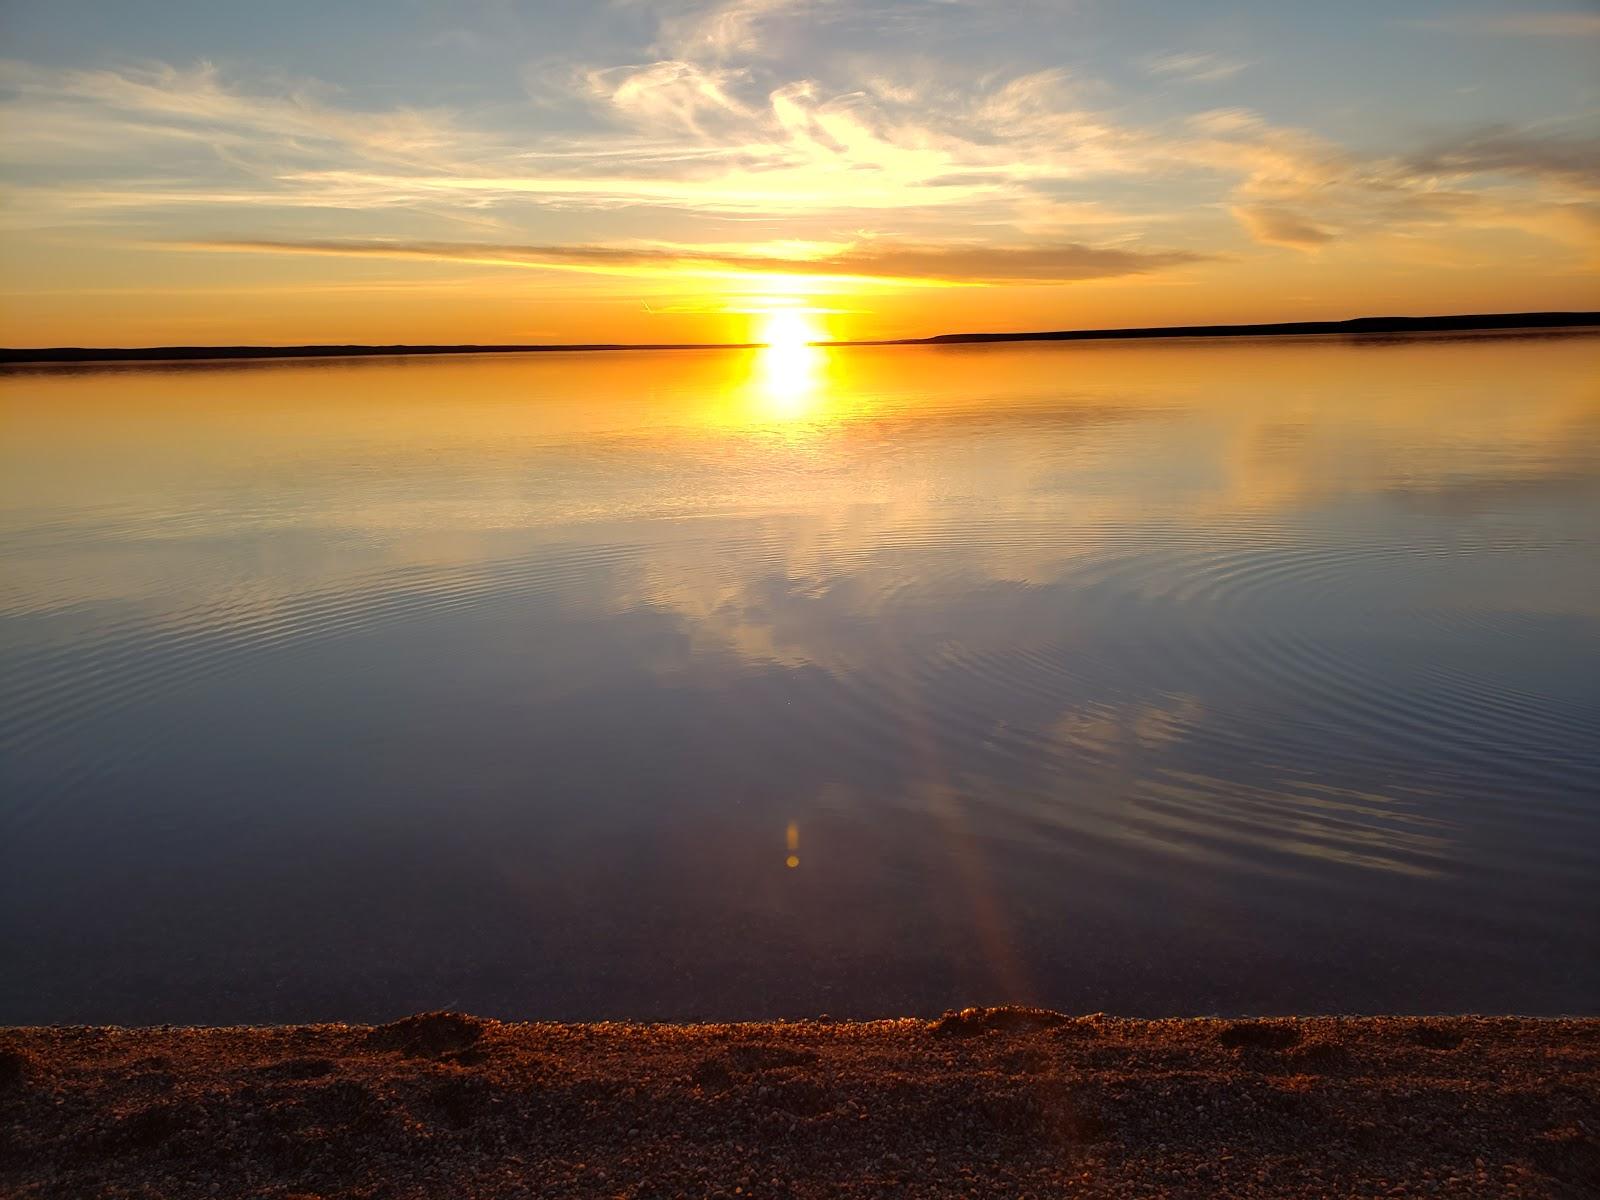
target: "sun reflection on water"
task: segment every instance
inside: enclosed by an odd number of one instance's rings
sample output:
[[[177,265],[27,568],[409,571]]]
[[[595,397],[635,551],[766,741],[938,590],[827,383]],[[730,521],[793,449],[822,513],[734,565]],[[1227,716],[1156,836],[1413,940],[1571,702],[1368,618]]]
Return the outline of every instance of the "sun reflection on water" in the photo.
[[[815,346],[800,344],[796,345],[770,345],[760,350],[755,372],[755,385],[762,407],[769,416],[782,420],[794,420],[815,415],[820,397],[820,377],[824,351]]]
[[[751,384],[763,416],[782,421],[791,421],[818,416],[823,392],[821,384],[827,352],[815,343],[822,335],[806,309],[785,308],[772,311],[765,316],[762,328],[763,345],[757,353]]]

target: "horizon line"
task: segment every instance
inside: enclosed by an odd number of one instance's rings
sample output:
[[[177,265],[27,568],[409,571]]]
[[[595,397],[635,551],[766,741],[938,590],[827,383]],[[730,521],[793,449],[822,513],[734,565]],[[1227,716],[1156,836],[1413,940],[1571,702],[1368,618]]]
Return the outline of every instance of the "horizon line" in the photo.
[[[934,346],[1039,341],[1068,341],[1267,336],[1378,335],[1411,333],[1574,329],[1600,325],[1600,311],[1537,312],[1411,316],[1371,316],[1334,320],[1311,320],[1239,324],[1186,325],[984,333],[949,333],[920,337],[839,339],[806,343],[815,347]],[[362,357],[469,354],[762,349],[768,342],[735,342],[616,343],[392,344],[341,343],[285,345],[174,345],[139,347],[88,347],[0,348],[0,364]]]

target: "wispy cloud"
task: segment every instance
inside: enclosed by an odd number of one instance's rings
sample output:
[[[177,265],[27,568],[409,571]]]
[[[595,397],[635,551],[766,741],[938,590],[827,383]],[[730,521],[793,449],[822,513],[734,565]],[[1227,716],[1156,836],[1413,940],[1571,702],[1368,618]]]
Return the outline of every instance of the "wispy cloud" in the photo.
[[[238,250],[425,257],[600,272],[765,271],[923,281],[1059,283],[1167,270],[1216,258],[1232,236],[1217,214],[1231,214],[1241,235],[1261,245],[1303,250],[1393,233],[1505,227],[1584,245],[1600,195],[1600,143],[1513,128],[1462,131],[1399,154],[1362,153],[1235,106],[1136,123],[1121,109],[1094,106],[1095,90],[1062,68],[976,77],[938,88],[870,73],[854,87],[788,77],[752,65],[750,43],[780,19],[843,19],[829,0],[742,0],[714,7],[669,11],[659,42],[676,56],[572,71],[568,102],[585,113],[583,131],[528,133],[520,123],[450,108],[358,109],[316,84],[245,84],[209,64],[61,71],[15,63],[0,65],[10,227],[201,225],[263,235],[201,241]],[[808,256],[693,242],[692,224],[782,220],[828,247]],[[1245,65],[1192,51],[1148,60],[1153,75],[1195,83],[1226,78]],[[640,218],[672,220],[677,245],[647,249],[598,236],[584,225]],[[463,221],[480,227],[481,243],[459,242]],[[1144,244],[1159,221],[1163,246]]]
[[[304,157],[330,147],[397,164],[435,161],[447,150],[471,142],[471,133],[443,111],[414,108],[362,111],[336,105],[308,84],[271,93],[247,92],[228,85],[217,67],[205,61],[186,68],[167,65],[91,70],[52,70],[12,61],[0,63],[0,89],[11,94],[3,109],[6,159],[38,159],[54,152],[111,156],[153,141],[194,141],[220,152],[255,152]]]
[[[831,0],[724,0],[706,7],[693,6],[683,11],[668,11],[662,16],[658,48],[667,54],[700,60],[722,61],[737,55],[748,57],[761,54],[767,46],[765,27],[775,18],[803,13],[814,19],[821,12],[833,7]]]
[[[1519,176],[1582,189],[1600,195],[1600,137],[1533,135],[1510,127],[1469,131],[1449,139],[1442,139],[1405,159],[1409,170],[1431,177],[1446,176],[1456,178],[1488,174]]]
[[[1266,205],[1236,206],[1231,211],[1254,239],[1265,244],[1282,245],[1301,249],[1314,248],[1334,240],[1336,234],[1288,210]]]
[[[1534,11],[1503,15],[1463,14],[1401,22],[1411,27],[1468,35],[1563,38],[1600,36],[1600,12],[1568,11]]]
[[[767,252],[688,245],[559,245],[460,243],[320,239],[316,240],[224,240],[184,243],[186,249],[228,252],[308,254],[389,258],[417,258],[536,269],[571,270],[608,274],[724,275],[729,272],[840,277],[864,280],[966,285],[1013,283],[1056,283],[1148,273],[1204,261],[1206,256],[1184,251],[1153,251],[1074,244],[992,246],[978,245],[924,245],[874,240],[839,246],[808,246],[804,256],[782,246]]]
[[[1305,132],[1273,126],[1247,110],[1229,109],[1197,114],[1188,121],[1194,136],[1171,147],[1175,156],[1238,177],[1230,196],[1230,211],[1248,235],[1262,244],[1309,250],[1334,242],[1402,233],[1435,235],[1462,229],[1514,229],[1578,247],[1592,255],[1594,242],[1583,215],[1600,202],[1600,171],[1592,140],[1509,129],[1463,130],[1406,155],[1361,155]]]
[[[1249,64],[1243,61],[1224,58],[1209,53],[1184,52],[1156,56],[1144,61],[1144,67],[1150,75],[1190,83],[1210,83],[1230,79],[1245,69]]]

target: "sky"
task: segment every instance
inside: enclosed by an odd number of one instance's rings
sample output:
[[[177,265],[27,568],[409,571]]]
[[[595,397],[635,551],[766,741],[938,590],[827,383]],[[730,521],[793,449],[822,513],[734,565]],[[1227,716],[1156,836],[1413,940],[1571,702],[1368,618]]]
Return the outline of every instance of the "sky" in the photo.
[[[1410,314],[1600,308],[1600,4],[1127,0],[383,0],[283,0],[254,6],[202,0],[0,0],[0,344],[12,346],[355,342],[653,342],[761,339],[772,331],[837,338]]]

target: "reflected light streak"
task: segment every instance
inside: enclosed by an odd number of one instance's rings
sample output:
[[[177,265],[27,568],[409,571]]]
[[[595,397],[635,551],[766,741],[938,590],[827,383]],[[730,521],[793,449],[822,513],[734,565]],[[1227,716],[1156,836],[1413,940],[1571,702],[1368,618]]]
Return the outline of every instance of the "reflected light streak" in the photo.
[[[808,310],[799,308],[780,308],[768,312],[763,320],[760,340],[764,343],[756,362],[754,382],[762,405],[770,416],[783,420],[794,420],[811,414],[816,406],[825,351],[813,344],[821,335]]]

